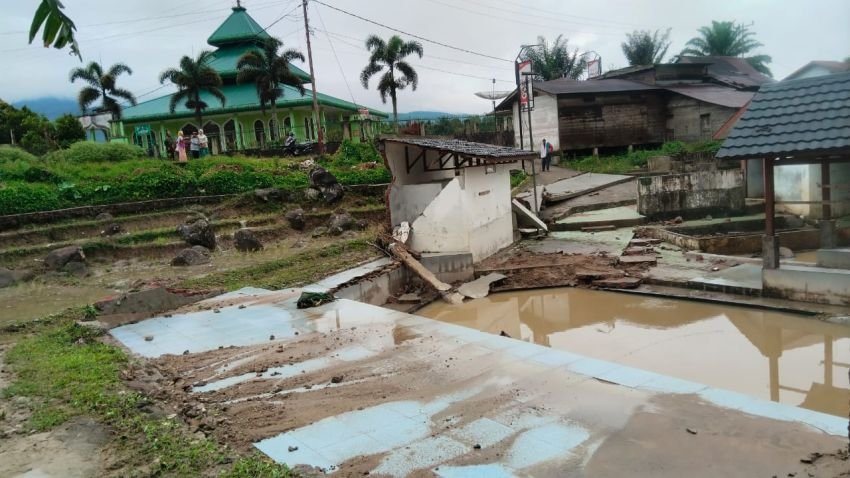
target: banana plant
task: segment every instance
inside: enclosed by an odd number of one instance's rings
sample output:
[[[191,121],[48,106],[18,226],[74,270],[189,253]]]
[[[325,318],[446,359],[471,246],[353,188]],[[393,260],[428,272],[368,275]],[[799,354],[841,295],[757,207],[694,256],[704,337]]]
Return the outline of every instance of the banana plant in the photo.
[[[75,35],[76,28],[72,20],[66,15],[62,11],[64,7],[60,0],[42,0],[34,15],[29,34],[29,43],[31,44],[40,30],[42,30],[42,40],[45,48],[52,46],[60,50],[70,45],[71,54],[76,55],[82,62],[82,58]]]

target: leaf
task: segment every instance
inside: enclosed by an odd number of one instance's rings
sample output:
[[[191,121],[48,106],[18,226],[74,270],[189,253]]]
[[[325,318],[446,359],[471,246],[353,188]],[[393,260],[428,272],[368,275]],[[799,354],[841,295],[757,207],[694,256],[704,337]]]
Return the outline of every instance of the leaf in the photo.
[[[79,46],[74,35],[76,28],[72,20],[61,11],[64,7],[59,0],[42,0],[34,15],[29,34],[29,43],[31,44],[39,30],[43,28],[42,36],[43,46],[48,47],[53,46],[54,48],[61,49],[70,44],[71,53],[75,55],[82,61]]]

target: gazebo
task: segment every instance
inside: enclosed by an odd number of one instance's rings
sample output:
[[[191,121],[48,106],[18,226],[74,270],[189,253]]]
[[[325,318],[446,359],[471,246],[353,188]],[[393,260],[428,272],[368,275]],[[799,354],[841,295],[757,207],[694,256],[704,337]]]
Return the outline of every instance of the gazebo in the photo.
[[[850,249],[833,249],[850,239],[836,228],[836,216],[850,214],[850,109],[850,72],[763,85],[744,114],[729,134],[717,155],[718,159],[761,160],[763,168],[763,183],[765,202],[765,235],[763,241],[763,281],[765,294],[821,302],[850,304],[850,270],[841,267],[850,267]],[[830,250],[823,261],[818,254],[818,267],[784,266],[780,273],[779,242],[776,232],[774,218],[777,204],[806,204],[820,207],[821,248]],[[820,191],[819,198],[800,201],[776,201],[776,168],[787,165],[810,165],[819,167],[821,180],[814,184]],[[809,185],[783,181],[782,188],[809,188]]]

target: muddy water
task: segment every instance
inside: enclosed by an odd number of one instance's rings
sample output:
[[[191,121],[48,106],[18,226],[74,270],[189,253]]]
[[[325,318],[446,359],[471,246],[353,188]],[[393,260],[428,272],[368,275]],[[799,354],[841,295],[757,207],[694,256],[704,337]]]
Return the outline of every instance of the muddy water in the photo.
[[[37,282],[30,282],[11,287],[0,289],[0,326],[15,322],[35,319],[63,311],[67,308],[89,304],[115,293],[113,289],[97,286],[83,286],[48,284]]]
[[[817,250],[812,250],[810,251],[805,251],[795,252],[793,260],[800,262],[815,263],[817,262]]]
[[[503,331],[512,337],[597,358],[767,399],[845,417],[848,413],[848,368],[850,364],[850,328],[795,315],[744,308],[571,288],[558,288],[493,294],[486,298],[467,302],[458,307],[436,302],[419,311],[421,315],[498,334]]]

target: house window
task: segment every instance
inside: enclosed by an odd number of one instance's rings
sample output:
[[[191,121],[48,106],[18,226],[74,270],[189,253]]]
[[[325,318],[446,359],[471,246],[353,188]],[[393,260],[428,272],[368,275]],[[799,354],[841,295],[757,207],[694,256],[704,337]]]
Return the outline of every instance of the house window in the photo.
[[[707,114],[701,114],[700,117],[700,125],[701,131],[705,131],[710,130],[711,126],[711,122],[710,113],[705,113]]]
[[[310,134],[310,122],[309,118],[305,117],[304,120],[304,134],[307,139],[311,139],[312,137]]]

